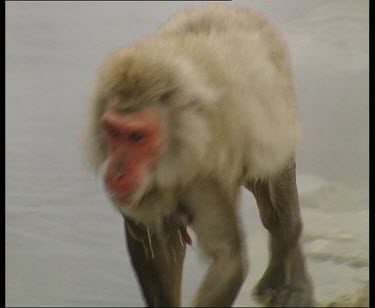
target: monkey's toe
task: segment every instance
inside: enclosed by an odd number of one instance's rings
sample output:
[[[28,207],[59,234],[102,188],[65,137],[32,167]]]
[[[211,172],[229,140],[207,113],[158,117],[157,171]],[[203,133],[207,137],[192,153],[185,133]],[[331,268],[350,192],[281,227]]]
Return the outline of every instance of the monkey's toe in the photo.
[[[264,298],[268,298],[271,296],[276,294],[276,290],[277,290],[282,286],[284,285],[284,276],[283,272],[281,268],[276,268],[274,269],[267,269],[263,276],[255,287],[253,291],[253,295],[258,301],[263,302]]]
[[[304,287],[286,286],[280,290],[277,294],[274,299],[274,303],[272,303],[272,306],[277,307],[313,307],[314,303],[311,292],[310,288],[308,286]]]
[[[254,289],[253,294],[254,298],[260,303],[268,307],[314,307],[314,302],[312,296],[312,292],[310,286],[306,284],[297,286],[295,285],[286,285],[282,287],[278,288],[265,288],[261,289],[259,285]]]

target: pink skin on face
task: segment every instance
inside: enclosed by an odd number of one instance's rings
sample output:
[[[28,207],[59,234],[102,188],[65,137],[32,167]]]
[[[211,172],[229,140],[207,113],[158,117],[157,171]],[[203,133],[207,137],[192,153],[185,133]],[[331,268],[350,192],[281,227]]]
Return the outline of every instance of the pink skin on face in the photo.
[[[118,199],[129,202],[131,201],[131,197],[142,185],[144,178],[147,174],[155,169],[158,158],[162,152],[165,144],[165,133],[162,125],[163,121],[161,112],[153,108],[149,108],[141,111],[128,114],[120,114],[110,110],[105,113],[102,119],[102,123],[105,134],[105,138],[108,148],[108,155],[107,168],[104,180],[108,191]]]

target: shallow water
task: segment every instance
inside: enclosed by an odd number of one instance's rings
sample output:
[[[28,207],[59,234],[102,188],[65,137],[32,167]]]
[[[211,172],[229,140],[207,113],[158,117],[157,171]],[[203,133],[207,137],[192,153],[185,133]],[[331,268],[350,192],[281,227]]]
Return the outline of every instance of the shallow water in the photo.
[[[126,44],[141,36],[153,32],[157,26],[178,9],[201,3],[179,2],[6,2],[6,306],[143,306],[139,290],[127,256],[123,235],[122,219],[112,208],[102,191],[101,182],[84,170],[79,142],[84,106],[97,66],[109,50]],[[342,295],[368,281],[368,80],[368,1],[360,0],[299,1],[286,0],[281,3],[274,1],[233,1],[261,10],[275,22],[284,33],[290,47],[303,132],[303,137],[297,152],[298,180],[305,223],[305,246],[319,297],[327,300],[330,294]],[[264,270],[266,249],[265,233],[260,224],[253,197],[245,191],[242,197],[242,217],[249,240],[251,263],[250,276],[240,294],[237,305],[255,304],[249,299],[250,289]],[[197,247],[188,250],[184,275],[183,304],[189,303],[205,268],[198,255]],[[348,241],[337,239],[338,234],[346,234]]]

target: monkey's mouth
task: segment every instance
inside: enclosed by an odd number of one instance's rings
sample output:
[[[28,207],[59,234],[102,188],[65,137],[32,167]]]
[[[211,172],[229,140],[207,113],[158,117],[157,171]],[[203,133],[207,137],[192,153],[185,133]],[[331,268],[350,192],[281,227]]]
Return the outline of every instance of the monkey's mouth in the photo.
[[[105,183],[105,188],[107,195],[108,195],[112,202],[120,206],[125,206],[127,207],[132,205],[136,202],[137,196],[136,191],[127,191],[116,189],[110,185],[106,182]]]
[[[129,206],[134,205],[136,200],[135,195],[134,193],[127,193],[123,194],[113,193],[114,192],[110,193],[111,198],[114,202],[114,203],[118,204],[122,206]]]

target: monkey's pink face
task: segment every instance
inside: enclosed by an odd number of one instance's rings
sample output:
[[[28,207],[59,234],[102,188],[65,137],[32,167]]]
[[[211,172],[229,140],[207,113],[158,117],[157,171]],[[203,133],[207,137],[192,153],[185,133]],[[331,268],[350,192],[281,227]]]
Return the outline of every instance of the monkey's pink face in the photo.
[[[108,150],[104,180],[107,191],[114,199],[124,205],[133,205],[145,190],[151,174],[156,167],[158,159],[162,153],[165,145],[165,133],[163,125],[163,115],[158,109],[152,108],[147,108],[140,111],[126,114],[121,114],[109,109],[104,115],[102,119],[102,125]]]

